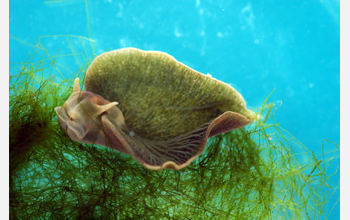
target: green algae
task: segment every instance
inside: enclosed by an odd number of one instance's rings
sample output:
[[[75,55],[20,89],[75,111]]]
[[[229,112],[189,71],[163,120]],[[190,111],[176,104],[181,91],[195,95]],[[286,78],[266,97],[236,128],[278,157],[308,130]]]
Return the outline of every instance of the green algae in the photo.
[[[10,219],[17,219],[240,219],[313,219],[326,218],[332,210],[327,209],[329,200],[339,188],[339,184],[334,188],[329,178],[338,172],[339,164],[336,170],[327,170],[335,155],[339,155],[339,144],[324,140],[334,145],[334,151],[315,155],[276,123],[273,117],[276,107],[266,99],[261,107],[255,110],[261,117],[249,127],[236,130],[209,139],[205,152],[187,167],[179,171],[165,170],[152,172],[136,162],[129,156],[104,147],[83,144],[73,141],[60,129],[54,109],[66,100],[72,91],[73,79],[87,69],[90,59],[70,78],[58,83],[50,77],[44,78],[42,73],[56,67],[55,59],[47,55],[40,62],[24,64],[17,74],[10,76],[10,128],[10,178]],[[300,155],[307,158],[306,162],[300,162]]]

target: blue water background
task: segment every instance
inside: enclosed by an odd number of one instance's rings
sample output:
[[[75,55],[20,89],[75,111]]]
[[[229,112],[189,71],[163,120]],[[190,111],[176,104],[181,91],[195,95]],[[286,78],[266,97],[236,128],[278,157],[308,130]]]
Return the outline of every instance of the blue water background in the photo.
[[[317,155],[321,154],[323,138],[340,143],[340,37],[339,0],[277,1],[231,1],[227,0],[215,1],[186,0],[168,1],[127,1],[105,0],[87,1],[90,32],[88,28],[85,1],[80,0],[62,1],[34,1],[10,0],[10,52],[10,65],[27,61],[33,45],[37,45],[40,36],[61,35],[41,38],[40,42],[51,56],[58,55],[73,54],[71,47],[78,57],[70,56],[56,58],[57,67],[66,79],[73,76],[71,72],[77,71],[78,65],[84,63],[84,56],[125,47],[134,47],[146,50],[155,50],[167,52],[181,62],[205,74],[210,73],[213,77],[230,84],[242,94],[250,108],[258,108],[267,96],[276,88],[269,100],[280,106],[275,116],[277,122]],[[63,35],[91,36],[94,41],[94,52],[88,40],[64,36]],[[339,219],[339,202],[331,214],[331,219]],[[40,49],[33,61],[39,61],[45,52]],[[325,152],[335,149],[334,145],[325,143]],[[339,190],[328,207],[328,211],[339,197]],[[64,78],[53,68],[52,72],[58,80]],[[339,179],[339,173],[331,178],[336,186]],[[340,159],[336,159],[329,169],[334,170]],[[14,74],[17,68],[10,68],[10,74]]]

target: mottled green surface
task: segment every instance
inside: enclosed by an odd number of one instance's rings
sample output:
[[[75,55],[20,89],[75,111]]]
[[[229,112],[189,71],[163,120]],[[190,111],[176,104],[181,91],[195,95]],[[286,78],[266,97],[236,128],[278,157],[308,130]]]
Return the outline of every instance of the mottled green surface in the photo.
[[[246,105],[244,100],[240,94],[230,86],[224,83],[196,71],[178,62],[173,58],[167,54],[159,52],[147,52],[132,48],[128,48],[105,53],[96,58],[89,68],[85,78],[85,90],[100,95],[110,102],[115,101],[119,102],[118,108],[123,112],[125,118],[125,122],[129,129],[133,131],[138,135],[149,140],[166,140],[191,131],[203,124],[212,120],[227,111],[237,112],[245,116],[250,120],[254,117],[253,113],[246,109]]]

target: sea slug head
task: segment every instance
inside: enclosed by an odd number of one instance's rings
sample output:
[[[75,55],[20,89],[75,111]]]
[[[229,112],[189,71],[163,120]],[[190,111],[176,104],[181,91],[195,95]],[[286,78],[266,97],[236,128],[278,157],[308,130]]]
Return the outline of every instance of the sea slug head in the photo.
[[[82,143],[95,144],[102,136],[104,137],[103,129],[101,119],[102,115],[105,114],[113,118],[113,123],[115,126],[120,128],[125,125],[123,114],[116,106],[119,102],[109,102],[102,97],[93,93],[79,90],[79,78],[77,78],[74,83],[73,92],[67,101],[61,106],[55,108],[56,113],[61,127],[67,132],[71,139]]]

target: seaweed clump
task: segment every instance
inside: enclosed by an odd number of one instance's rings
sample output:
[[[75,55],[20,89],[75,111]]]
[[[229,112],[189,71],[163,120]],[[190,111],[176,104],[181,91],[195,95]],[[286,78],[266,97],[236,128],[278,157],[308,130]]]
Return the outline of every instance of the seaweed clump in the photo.
[[[41,63],[35,63],[21,69],[16,75],[10,76],[10,194],[10,219],[202,219],[311,219],[326,218],[331,211],[327,210],[327,201],[339,188],[339,183],[335,188],[331,187],[326,171],[331,161],[323,155],[316,156],[281,128],[276,123],[268,124],[267,119],[273,120],[273,105],[266,100],[262,107],[256,110],[261,116],[254,125],[208,139],[206,151],[189,166],[179,171],[163,170],[158,172],[148,170],[136,162],[129,156],[104,147],[84,144],[73,141],[59,127],[53,107],[60,106],[70,96],[74,77],[59,84],[48,78],[39,77],[38,73],[45,70],[39,68]],[[302,154],[308,158],[307,163],[300,163],[294,150],[297,146]],[[334,143],[334,154],[339,153],[339,145]],[[334,173],[338,172],[338,166]]]

